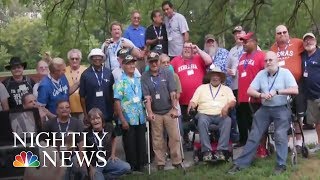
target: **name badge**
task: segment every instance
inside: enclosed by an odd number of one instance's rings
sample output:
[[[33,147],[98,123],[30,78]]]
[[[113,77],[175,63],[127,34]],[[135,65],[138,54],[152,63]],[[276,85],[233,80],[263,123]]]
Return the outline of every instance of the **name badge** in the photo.
[[[135,103],[141,102],[140,101],[139,97],[134,97],[133,100],[134,104]]]
[[[97,91],[96,93],[96,97],[102,97],[103,95],[103,91]]]
[[[156,99],[160,99],[160,94],[156,94],[155,97]]]
[[[247,75],[247,73],[246,72],[242,72],[241,75],[241,77],[246,77]]]
[[[279,61],[278,64],[280,66],[284,66],[285,65],[285,61]]]
[[[212,104],[214,107],[219,106],[219,103],[214,101]]]
[[[168,41],[172,41],[172,37],[168,37]]]
[[[189,76],[194,74],[194,70],[188,70],[187,73],[188,77]]]
[[[303,74],[303,77],[308,77],[308,72],[306,70]]]

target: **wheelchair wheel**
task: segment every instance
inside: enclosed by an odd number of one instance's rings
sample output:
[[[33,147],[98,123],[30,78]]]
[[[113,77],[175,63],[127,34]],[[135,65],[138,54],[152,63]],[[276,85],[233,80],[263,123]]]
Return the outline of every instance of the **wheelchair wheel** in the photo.
[[[309,152],[308,148],[304,145],[302,147],[302,152],[301,153],[304,158],[308,158],[309,154]]]
[[[268,154],[269,156],[273,154],[274,154],[275,150],[275,148],[273,144],[269,143],[268,144],[268,148],[267,151],[268,149]]]
[[[295,166],[297,163],[297,155],[296,154],[292,154],[291,157],[291,162],[292,166]]]

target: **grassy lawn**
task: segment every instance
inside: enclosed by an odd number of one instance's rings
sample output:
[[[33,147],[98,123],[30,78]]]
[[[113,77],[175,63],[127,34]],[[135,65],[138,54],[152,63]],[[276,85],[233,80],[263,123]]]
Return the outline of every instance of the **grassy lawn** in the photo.
[[[169,180],[173,179],[188,180],[202,180],[217,179],[230,180],[241,179],[245,180],[268,179],[285,180],[290,179],[297,180],[303,179],[307,180],[311,179],[320,180],[320,153],[315,155],[311,155],[308,159],[303,159],[300,155],[298,158],[298,164],[293,168],[288,160],[288,166],[286,172],[278,176],[273,176],[273,171],[275,164],[275,155],[266,159],[260,160],[255,160],[251,167],[243,170],[235,175],[230,175],[226,173],[231,166],[231,163],[209,164],[202,164],[188,168],[185,176],[181,171],[177,170],[173,170],[157,172],[153,172],[150,176],[148,175],[131,175],[122,178],[124,179],[137,180],[141,180],[145,179],[150,180]]]

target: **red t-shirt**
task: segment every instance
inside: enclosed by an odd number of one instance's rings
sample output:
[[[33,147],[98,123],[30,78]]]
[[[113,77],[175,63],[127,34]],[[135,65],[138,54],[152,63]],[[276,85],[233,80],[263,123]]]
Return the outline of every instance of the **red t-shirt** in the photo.
[[[264,63],[265,53],[259,50],[255,50],[257,51],[251,53],[251,54],[244,53],[241,57],[239,61],[238,70],[238,102],[248,102],[249,98],[248,94],[247,96],[247,91],[251,83],[255,77],[258,72],[263,69],[264,69]],[[254,102],[253,98],[252,101]]]
[[[182,92],[180,96],[180,104],[183,105],[188,105],[195,91],[201,84],[206,72],[206,67],[205,63],[201,57],[200,55],[194,55],[193,59],[191,60],[185,60],[180,56],[175,57],[171,62],[171,64],[179,77],[181,84]]]
[[[301,57],[301,53],[304,51],[303,42],[301,39],[295,38],[291,38],[288,45],[283,45],[282,47],[278,47],[277,43],[274,43],[271,48],[271,51],[277,53],[277,57],[279,58],[279,66],[289,69],[295,78],[297,82],[301,79],[302,75],[302,69],[301,64],[302,62]]]

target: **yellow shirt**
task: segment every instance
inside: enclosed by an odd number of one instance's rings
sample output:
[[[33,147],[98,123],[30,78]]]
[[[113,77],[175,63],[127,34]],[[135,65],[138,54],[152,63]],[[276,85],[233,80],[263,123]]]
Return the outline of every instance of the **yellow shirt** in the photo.
[[[217,115],[221,114],[221,111],[223,107],[227,104],[232,101],[236,101],[235,97],[232,91],[229,87],[226,86],[221,84],[221,86],[219,91],[218,93],[219,85],[218,87],[214,87],[210,84],[201,84],[196,90],[191,100],[190,101],[194,103],[198,106],[198,112],[209,115]],[[211,94],[210,90],[210,86],[211,86],[212,94]]]
[[[80,81],[81,74],[86,70],[86,67],[82,65],[80,65],[80,67],[78,70],[74,71],[71,70],[70,66],[67,66],[66,68],[65,75],[68,81],[70,87],[73,86],[74,83]],[[81,106],[80,99],[79,90],[78,88],[70,97],[69,95],[69,99],[71,110],[72,113],[79,112],[83,112],[83,110]]]

